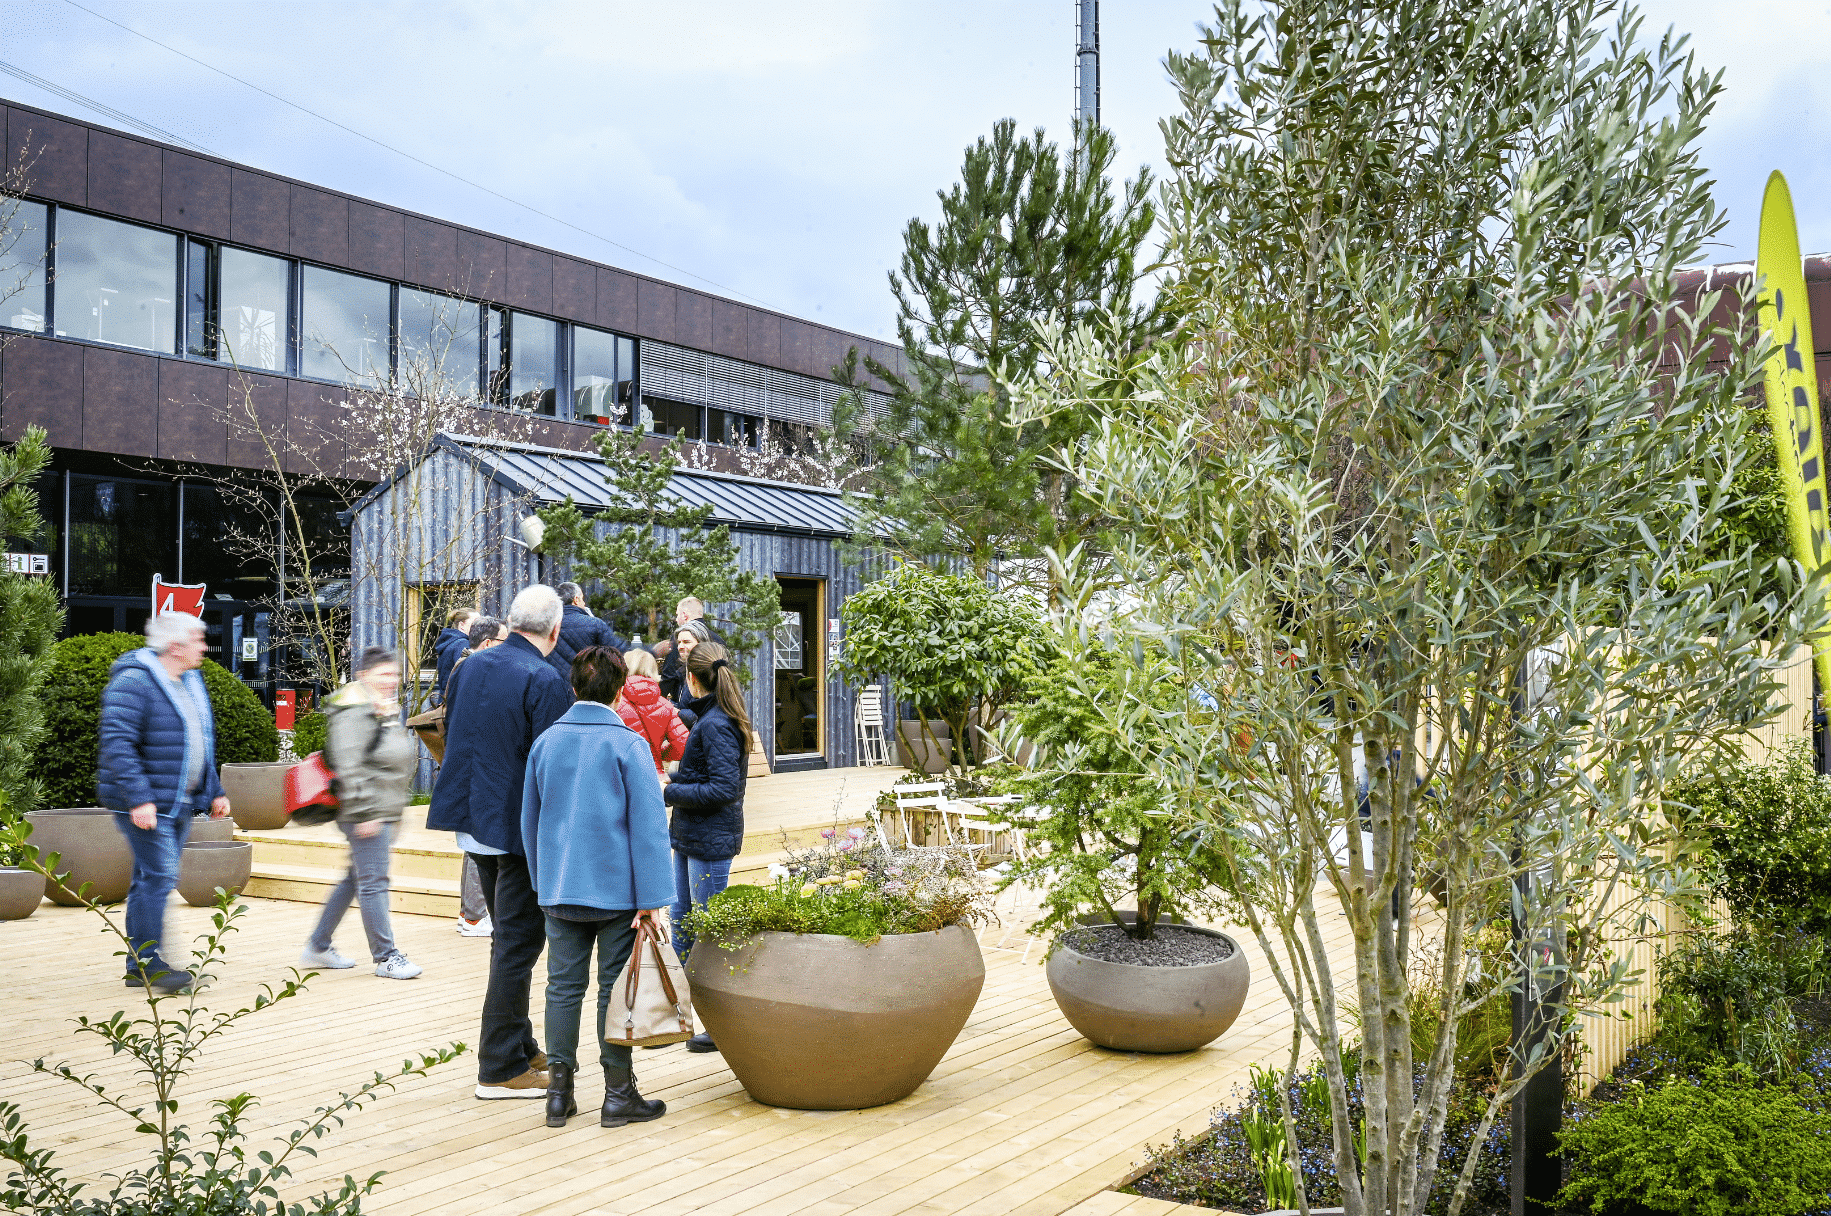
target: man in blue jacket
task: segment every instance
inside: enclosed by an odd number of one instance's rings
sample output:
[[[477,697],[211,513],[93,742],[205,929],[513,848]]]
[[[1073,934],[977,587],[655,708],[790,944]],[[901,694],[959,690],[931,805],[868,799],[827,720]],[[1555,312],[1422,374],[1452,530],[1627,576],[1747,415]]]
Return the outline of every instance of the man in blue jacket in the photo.
[[[456,832],[458,844],[477,865],[493,927],[490,975],[482,1013],[476,1094],[479,1099],[544,1098],[548,1079],[528,1014],[530,979],[545,942],[545,922],[530,879],[521,832],[521,805],[527,759],[534,741],[567,711],[573,700],[570,688],[546,661],[560,638],[561,602],[551,586],[534,585],[517,594],[508,611],[509,638],[501,644],[472,654],[451,675],[446,694],[446,751],[429,809],[427,828]]]
[[[570,681],[572,658],[587,646],[602,646],[614,649],[620,654],[628,648],[628,643],[607,624],[597,618],[589,611],[580,585],[574,582],[563,582],[557,586],[557,594],[564,607],[559,640],[547,660],[564,681]]]
[[[135,857],[125,916],[125,932],[132,946],[126,973],[127,987],[152,986],[168,993],[190,987],[194,977],[162,954],[166,905],[177,880],[181,853],[196,813],[208,808],[213,817],[227,816],[231,806],[219,780],[214,751],[213,707],[199,670],[206,648],[203,622],[188,614],[168,611],[154,615],[145,626],[148,645],[116,660],[102,698],[98,753],[98,793],[101,803],[117,812],[115,819]]]

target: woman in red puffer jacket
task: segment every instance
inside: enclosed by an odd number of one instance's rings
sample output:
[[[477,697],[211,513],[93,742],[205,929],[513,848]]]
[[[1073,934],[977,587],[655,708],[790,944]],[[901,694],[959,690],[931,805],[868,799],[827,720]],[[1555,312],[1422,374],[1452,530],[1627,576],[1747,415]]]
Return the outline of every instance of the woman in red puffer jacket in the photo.
[[[661,693],[658,684],[659,669],[653,654],[638,646],[624,653],[628,676],[614,708],[623,721],[645,740],[655,761],[658,774],[665,774],[665,764],[681,759],[689,733],[674,704]]]

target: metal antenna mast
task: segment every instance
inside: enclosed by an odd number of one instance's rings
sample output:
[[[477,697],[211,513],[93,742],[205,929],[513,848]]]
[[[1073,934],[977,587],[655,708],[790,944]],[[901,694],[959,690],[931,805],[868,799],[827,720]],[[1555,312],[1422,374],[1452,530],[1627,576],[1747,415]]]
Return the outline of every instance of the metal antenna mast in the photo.
[[[1077,15],[1076,80],[1076,116],[1083,130],[1089,130],[1100,123],[1099,6],[1099,0],[1075,0]]]

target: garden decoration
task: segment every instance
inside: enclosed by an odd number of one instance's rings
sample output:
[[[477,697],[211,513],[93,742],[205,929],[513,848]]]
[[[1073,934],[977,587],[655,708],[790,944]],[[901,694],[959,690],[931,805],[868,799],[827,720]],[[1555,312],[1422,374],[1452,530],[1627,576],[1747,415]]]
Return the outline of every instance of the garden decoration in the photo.
[[[84,889],[89,901],[102,905],[125,900],[132,879],[133,853],[115,823],[115,812],[104,807],[49,808],[28,813],[25,818],[32,828],[25,865],[44,874],[43,894],[62,906],[80,906],[84,901],[77,892]],[[55,871],[44,871],[41,857],[54,854],[62,857]]]
[[[989,918],[990,893],[965,849],[886,850],[854,829],[828,832],[822,847],[791,855],[787,875],[770,887],[733,886],[691,913],[686,924],[695,937],[687,965],[698,1012],[731,1069],[753,1099],[769,1105],[800,1109],[858,1109],[892,1102],[911,1094],[932,1072],[965,1024],[984,983],[984,966],[974,929]]]

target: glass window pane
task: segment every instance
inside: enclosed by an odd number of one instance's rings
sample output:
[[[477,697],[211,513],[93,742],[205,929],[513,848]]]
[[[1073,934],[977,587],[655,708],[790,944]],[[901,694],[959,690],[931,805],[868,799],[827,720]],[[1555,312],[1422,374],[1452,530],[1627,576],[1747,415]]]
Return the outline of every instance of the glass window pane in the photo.
[[[710,442],[736,447],[754,448],[757,442],[759,418],[747,415],[708,408],[707,414],[708,438]]]
[[[303,335],[300,370],[303,375],[334,381],[373,380],[387,375],[389,367],[388,337],[391,308],[391,284],[305,265],[303,272]],[[225,292],[225,310],[229,302]]]
[[[212,248],[206,243],[191,240],[188,244],[185,301],[186,354],[204,358],[216,358],[216,329],[214,310],[211,306]]]
[[[509,386],[510,404],[513,408],[549,415],[555,413],[555,392],[558,345],[558,322],[516,311],[510,318],[510,355]]]
[[[573,390],[574,418],[605,424],[627,425],[630,398],[622,389],[631,382],[619,362],[625,348],[633,346],[630,340],[611,334],[574,326]]]
[[[48,228],[48,207],[43,204],[19,200],[0,199],[0,273],[0,324],[16,329],[42,333],[45,323],[45,258]]]
[[[225,594],[240,602],[271,596],[275,590],[275,530],[272,515],[249,497],[258,491],[233,491],[199,481],[186,481],[183,502],[183,582],[207,584],[206,595],[212,599]]]
[[[285,371],[290,331],[290,264],[287,260],[225,247],[218,252],[220,269],[218,359],[245,368]],[[382,299],[386,299],[386,284],[375,284],[382,287]]]
[[[171,234],[60,208],[55,256],[56,334],[168,353],[175,353],[178,238]]]
[[[645,397],[644,401],[649,419],[649,431],[655,435],[670,437],[684,434],[688,439],[697,440],[701,438],[701,407],[659,398]]]
[[[176,582],[178,522],[175,484],[128,481],[73,475],[70,484],[70,519],[68,537],[69,595],[149,596],[155,573]]]
[[[468,399],[478,396],[480,305],[456,298],[402,287],[399,297],[399,377],[413,395],[434,398],[456,395]]]

